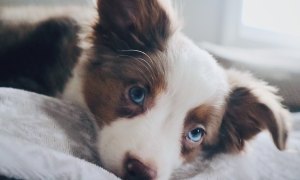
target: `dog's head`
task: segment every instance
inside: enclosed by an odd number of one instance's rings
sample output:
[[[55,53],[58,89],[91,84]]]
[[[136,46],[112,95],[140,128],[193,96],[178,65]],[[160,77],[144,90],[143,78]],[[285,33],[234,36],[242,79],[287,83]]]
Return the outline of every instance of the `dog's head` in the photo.
[[[276,145],[280,150],[284,148],[287,135],[284,120],[287,115],[287,111],[281,107],[278,97],[274,94],[274,89],[248,75],[233,71],[224,71],[209,54],[199,48],[181,33],[176,23],[176,19],[168,4],[157,0],[98,0],[99,22],[95,24],[92,37],[93,46],[86,64],[82,84],[83,98],[87,106],[96,117],[100,128],[99,137],[99,151],[103,167],[125,179],[168,179],[174,170],[184,164],[192,163],[197,157],[210,158],[219,153],[233,153],[243,150],[245,142],[264,129],[269,129]]]

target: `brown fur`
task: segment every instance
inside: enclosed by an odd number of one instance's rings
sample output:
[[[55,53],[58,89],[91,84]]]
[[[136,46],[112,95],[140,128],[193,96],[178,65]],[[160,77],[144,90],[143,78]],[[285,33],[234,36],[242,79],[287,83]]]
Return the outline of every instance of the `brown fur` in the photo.
[[[286,141],[287,135],[287,130],[276,123],[277,122],[273,113],[270,109],[267,104],[261,103],[255,95],[247,88],[243,87],[233,89],[227,100],[227,103],[224,110],[217,110],[216,106],[202,105],[194,109],[188,114],[184,124],[182,150],[182,156],[187,163],[193,160],[202,153],[207,157],[211,157],[214,155],[222,152],[226,153],[236,153],[242,151],[245,145],[245,141],[249,140],[264,129],[268,129],[272,136],[275,144],[280,150],[279,143],[280,140],[279,133],[284,130],[284,141]],[[185,141],[187,132],[199,124],[205,128],[206,134],[203,139],[203,140],[199,145],[192,147],[186,146],[184,142]]]
[[[195,158],[201,151],[202,147],[202,143],[194,147],[192,147],[186,144],[185,142],[187,133],[200,123],[206,130],[206,127],[208,122],[208,118],[210,113],[209,107],[205,106],[200,106],[189,112],[185,120],[184,127],[183,135],[182,140],[182,149],[181,151],[182,155],[186,162],[189,162],[195,159]]]
[[[264,129],[268,129],[270,131],[276,145],[279,140],[279,131],[284,131],[286,136],[285,139],[286,141],[287,134],[287,130],[282,128],[277,125],[276,120],[273,113],[267,105],[260,102],[256,97],[249,89],[242,87],[233,90],[228,98],[226,110],[222,120],[220,131],[218,136],[219,140],[215,145],[205,145],[204,149],[208,154],[210,156],[220,152],[225,152],[234,153],[242,151],[245,145],[245,141],[249,140]]]
[[[203,141],[198,145],[194,147],[191,147],[185,146],[183,142],[182,150],[182,155],[186,162],[188,162],[192,161],[198,156],[202,149],[204,144],[215,144],[217,140],[218,131],[220,126],[220,119],[221,119],[220,115],[222,114],[221,111],[214,107],[210,105],[200,105],[200,106],[196,108],[189,112],[185,120],[184,127],[184,131],[182,141],[185,141],[187,132],[191,130],[196,126],[200,124],[201,125],[205,128],[205,132],[206,132],[205,136],[203,137]]]
[[[96,40],[95,44],[101,44],[115,51],[129,49],[135,49],[143,51],[152,52],[163,49],[166,40],[169,36],[170,32],[170,23],[166,13],[159,4],[158,1],[122,0],[124,1],[116,0],[109,0],[111,1],[100,0],[98,3],[100,22],[95,26]]]
[[[159,94],[164,86],[164,79],[160,76],[153,76],[156,85],[151,87],[151,80],[149,80],[145,71],[140,72],[139,69],[143,69],[143,65],[131,59],[119,58],[121,59],[108,60],[100,65],[91,64],[88,68],[89,73],[86,74],[84,85],[84,93],[87,104],[92,112],[98,117],[100,121],[110,122],[119,117],[132,117],[142,113],[153,106],[155,97]],[[144,104],[140,105],[133,104],[127,97],[129,88],[136,84],[140,84],[148,88],[148,94]],[[152,70],[158,70],[155,65]],[[161,71],[156,73],[162,73]]]
[[[136,0],[128,1],[120,1],[112,0],[110,1],[98,1],[100,20],[95,26],[95,31],[92,38],[94,46],[90,54],[90,59],[86,65],[86,72],[83,88],[83,90],[87,105],[99,120],[99,124],[108,123],[120,117],[130,117],[137,116],[153,106],[155,97],[161,92],[165,85],[164,75],[165,71],[164,69],[166,65],[160,51],[164,46],[169,34],[169,20],[165,12],[159,5],[157,1],[140,1]],[[144,105],[138,105],[131,103],[127,96],[128,89],[135,84],[143,86],[147,88],[148,92]]]

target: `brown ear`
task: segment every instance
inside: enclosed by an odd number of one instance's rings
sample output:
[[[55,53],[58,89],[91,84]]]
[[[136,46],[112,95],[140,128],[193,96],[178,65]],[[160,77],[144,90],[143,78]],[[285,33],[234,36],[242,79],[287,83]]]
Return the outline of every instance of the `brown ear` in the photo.
[[[280,103],[281,99],[276,94],[277,90],[264,82],[256,79],[248,73],[243,73],[233,70],[227,70],[228,77],[232,90],[227,101],[227,105],[221,127],[220,142],[226,150],[236,152],[242,150],[246,141],[250,139],[263,130],[268,129],[271,134],[276,147],[281,150],[285,148],[288,132],[287,124],[289,119],[289,113]]]
[[[168,36],[170,24],[166,13],[160,5],[157,0],[98,0],[98,10],[100,18],[100,22],[95,26],[96,32],[96,36],[100,38],[100,42],[113,49],[120,50],[128,49],[145,50],[153,50],[157,48],[162,49],[163,47],[163,43]]]

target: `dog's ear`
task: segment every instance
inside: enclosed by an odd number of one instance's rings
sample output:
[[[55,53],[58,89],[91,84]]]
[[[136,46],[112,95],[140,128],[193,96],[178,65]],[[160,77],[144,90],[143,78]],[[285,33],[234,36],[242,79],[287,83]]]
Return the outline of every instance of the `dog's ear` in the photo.
[[[163,44],[168,36],[170,29],[170,24],[168,16],[166,12],[162,7],[157,0],[98,0],[98,5],[99,21],[95,26],[97,42],[102,44],[114,50],[134,49],[138,50],[149,51],[163,48]]]
[[[288,132],[289,112],[281,105],[281,98],[276,95],[277,91],[275,88],[260,80],[256,79],[251,75],[247,73],[243,73],[233,70],[227,70],[228,79],[231,87],[231,92],[227,100],[227,106],[222,120],[220,136],[220,142],[226,151],[237,152],[242,150],[246,141],[253,137],[261,131],[265,129],[269,130],[271,134],[276,147],[281,150],[285,148]]]

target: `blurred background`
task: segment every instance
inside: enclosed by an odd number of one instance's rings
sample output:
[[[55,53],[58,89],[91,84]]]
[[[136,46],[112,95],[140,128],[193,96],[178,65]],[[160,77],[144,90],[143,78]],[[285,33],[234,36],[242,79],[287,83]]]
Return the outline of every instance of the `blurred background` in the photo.
[[[188,36],[192,38],[198,45],[207,50],[216,57],[223,66],[230,68],[236,68],[253,73],[260,78],[279,88],[279,93],[284,97],[286,105],[293,111],[300,111],[300,0],[186,0],[179,2],[185,22],[185,26],[184,30]]]
[[[199,42],[205,41],[223,45],[249,47],[283,47],[300,48],[300,0],[173,0],[184,19],[184,30],[194,41]],[[0,6],[41,5],[62,5],[73,4],[95,6],[95,0],[0,0]]]
[[[196,44],[210,52],[223,66],[230,68],[237,68],[243,70],[250,71],[260,78],[265,80],[280,88],[280,94],[284,97],[286,105],[293,111],[300,111],[300,0],[173,0],[180,15],[184,21],[184,26],[183,30]],[[26,6],[30,5],[55,6],[70,5],[91,6],[95,6],[95,0],[0,0],[0,7],[9,6]]]

